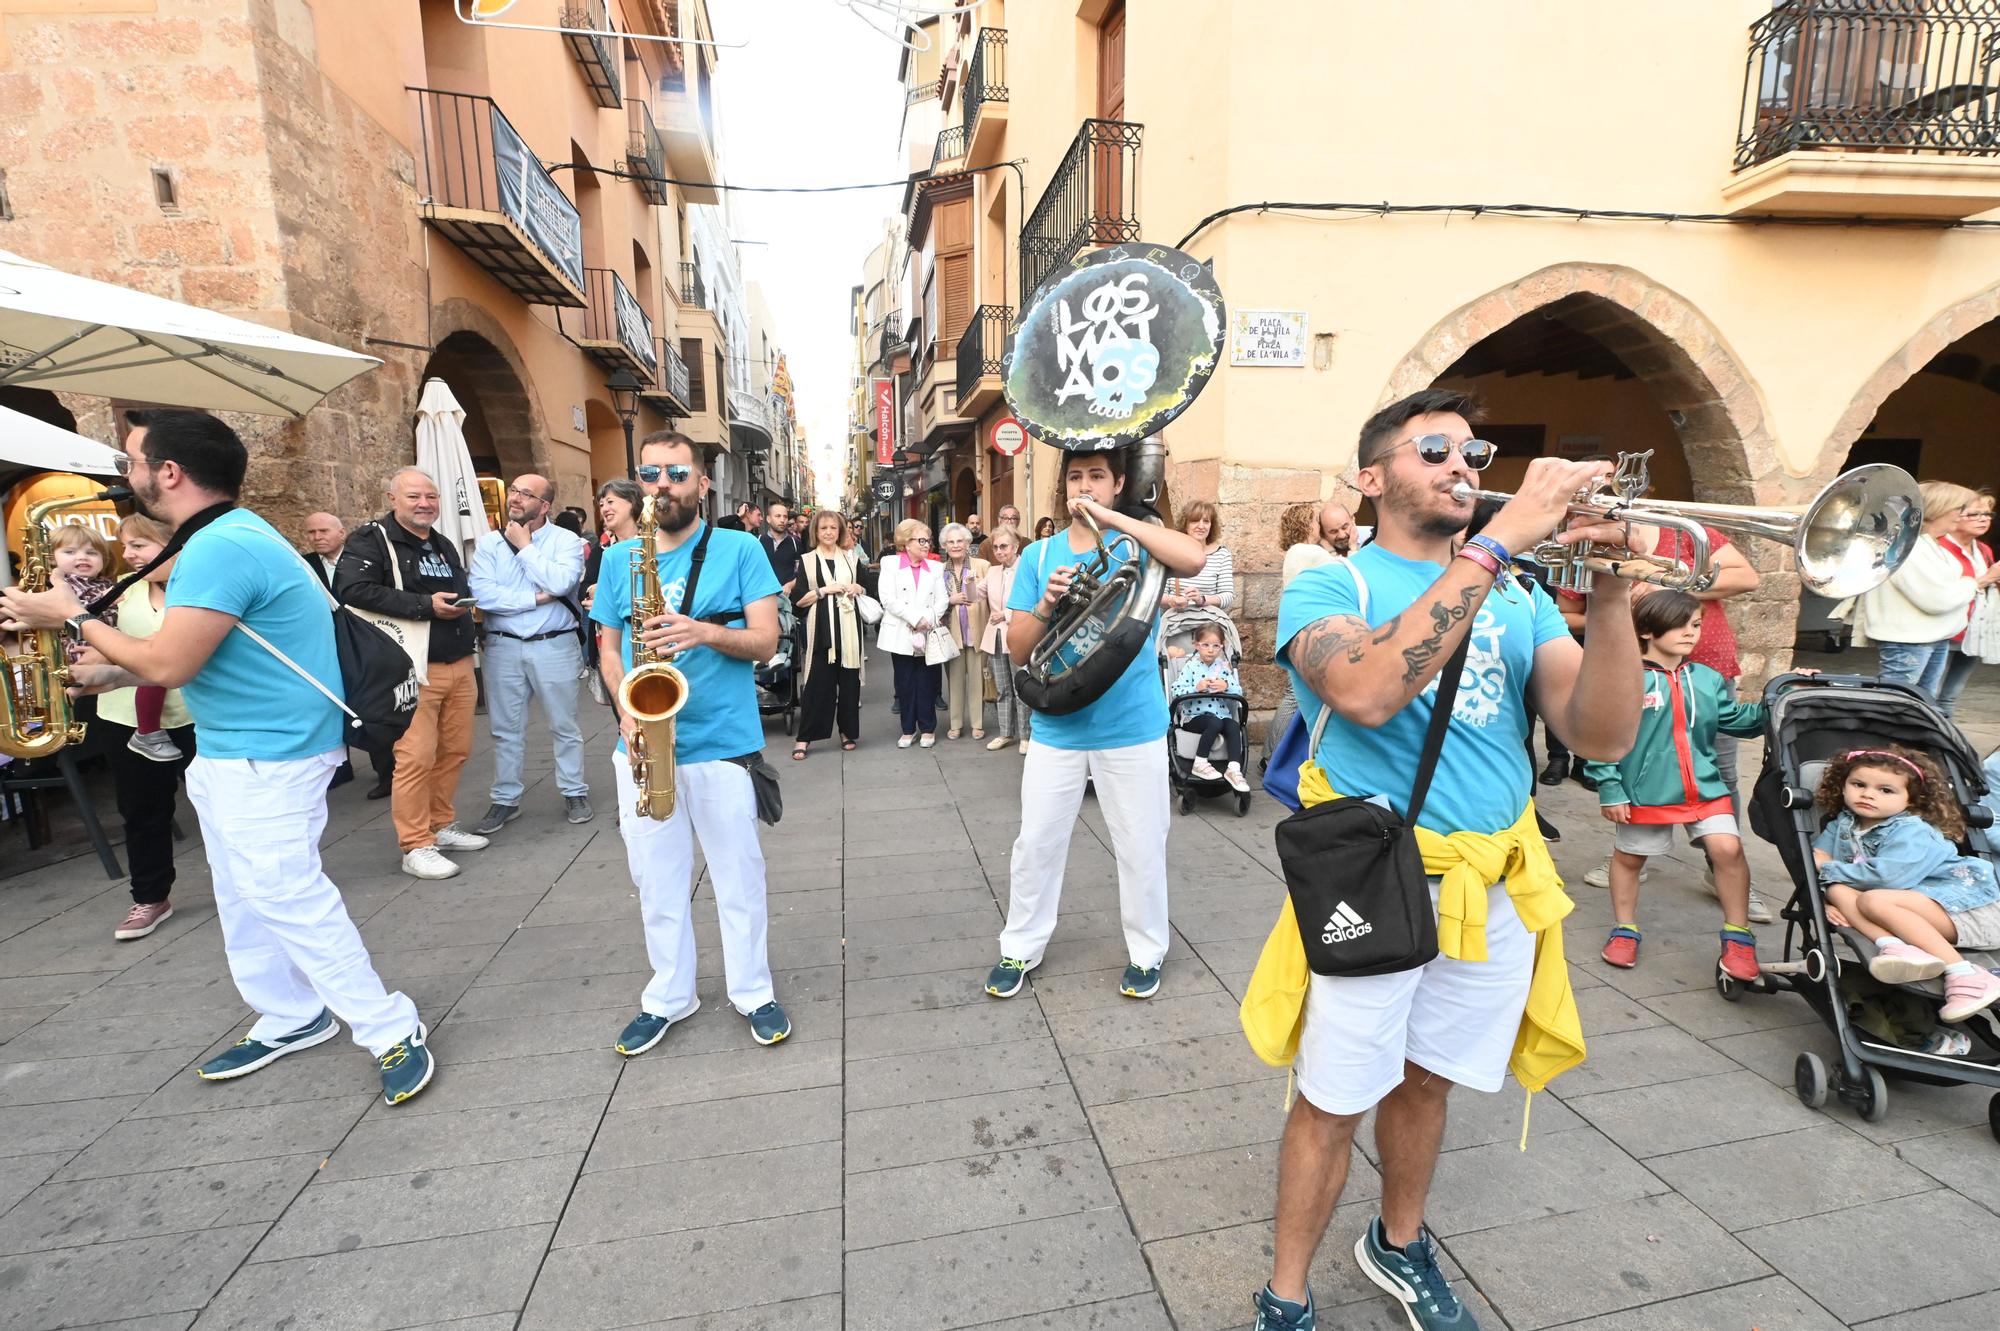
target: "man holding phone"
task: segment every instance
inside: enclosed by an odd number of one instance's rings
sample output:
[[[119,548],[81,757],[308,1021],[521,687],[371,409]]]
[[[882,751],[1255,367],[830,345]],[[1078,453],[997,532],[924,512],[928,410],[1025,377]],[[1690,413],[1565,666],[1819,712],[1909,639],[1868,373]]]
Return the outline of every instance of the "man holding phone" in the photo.
[[[456,828],[454,800],[459,774],[470,752],[477,690],[473,658],[476,641],[466,572],[452,543],[434,529],[441,507],[436,483],[424,471],[410,466],[391,475],[385,488],[390,512],[349,535],[336,572],[334,591],[343,602],[372,613],[415,622],[427,630],[425,678],[410,726],[396,745],[391,807],[405,874],[424,879],[450,878],[461,870],[443,851],[484,849],[487,839]]]

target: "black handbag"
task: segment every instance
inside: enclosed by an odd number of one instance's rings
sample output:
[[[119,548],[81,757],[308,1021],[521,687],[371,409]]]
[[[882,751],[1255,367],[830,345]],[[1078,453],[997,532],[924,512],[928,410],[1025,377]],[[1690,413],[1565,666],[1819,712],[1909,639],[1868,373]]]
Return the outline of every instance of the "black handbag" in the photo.
[[[1307,807],[1286,817],[1276,828],[1276,844],[1310,971],[1324,976],[1364,976],[1419,969],[1438,955],[1436,916],[1414,830],[1435,771],[1469,645],[1469,632],[1443,668],[1406,818],[1375,798],[1344,797]],[[1316,755],[1331,706],[1324,706],[1312,730],[1307,756]]]

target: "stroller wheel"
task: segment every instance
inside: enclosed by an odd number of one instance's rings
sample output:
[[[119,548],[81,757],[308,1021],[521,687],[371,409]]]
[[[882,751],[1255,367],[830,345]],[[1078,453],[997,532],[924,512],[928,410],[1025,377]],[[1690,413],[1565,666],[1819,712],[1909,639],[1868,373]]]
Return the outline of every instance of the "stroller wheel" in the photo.
[[[1795,1091],[1801,1103],[1810,1108],[1818,1109],[1824,1107],[1828,1096],[1829,1085],[1826,1065],[1818,1055],[1810,1052],[1804,1052],[1799,1055],[1795,1065]]]
[[[1885,1081],[1881,1073],[1874,1067],[1864,1065],[1863,1072],[1864,1079],[1855,1105],[1864,1122],[1877,1123],[1886,1120],[1888,1109],[1888,1095]]]
[[[1733,1003],[1739,1001],[1745,992],[1743,984],[1727,974],[1718,972],[1715,983],[1718,994],[1725,1000]]]
[[[1180,801],[1180,812],[1184,815],[1192,812],[1194,801],[1192,795],[1188,794],[1182,794]]]
[[[1251,802],[1251,795],[1247,792],[1241,792],[1237,798],[1237,817],[1247,816]]]
[[[1989,1102],[1989,1128],[1996,1142],[2000,1142],[2000,1095],[1995,1095]]]

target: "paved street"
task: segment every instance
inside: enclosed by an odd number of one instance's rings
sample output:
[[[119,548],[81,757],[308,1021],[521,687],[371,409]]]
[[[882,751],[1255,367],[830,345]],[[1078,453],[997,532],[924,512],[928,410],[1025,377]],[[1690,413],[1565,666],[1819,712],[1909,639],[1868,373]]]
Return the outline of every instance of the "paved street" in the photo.
[[[650,1054],[627,1063],[609,1048],[645,981],[645,955],[611,803],[609,733],[591,737],[596,822],[562,823],[544,742],[531,742],[529,812],[445,884],[398,874],[385,804],[362,800],[368,776],[334,793],[325,857],[385,976],[423,1008],[442,1069],[434,1086],[406,1108],[380,1105],[374,1064],[344,1039],[225,1086],[198,1083],[190,1069],[243,1031],[196,845],[184,847],[176,918],[149,940],[111,942],[126,896],[85,858],[0,881],[0,1321],[9,1331],[105,1324],[128,1328],[582,1328],[1197,1331],[1244,1326],[1269,1261],[1274,1168],[1286,1079],[1247,1052],[1235,1008],[1280,896],[1267,800],[1240,820],[1221,804],[1173,823],[1175,939],[1160,998],[1141,1005],[1114,991],[1123,955],[1109,842],[1094,804],[1074,839],[1062,927],[1028,994],[1003,1004],[979,991],[1001,921],[1020,761],[964,742],[898,752],[878,656],[860,751],[785,762],[786,737],[769,728],[789,808],[769,834],[772,961],[797,1034],[777,1049],[757,1048],[722,994],[713,901],[700,889],[704,1008]],[[1524,1155],[1519,1092],[1457,1098],[1430,1219],[1486,1328],[1984,1331],[2000,1321],[2000,1152],[1985,1128],[1987,1091],[1894,1086],[1886,1123],[1802,1109],[1788,1089],[1795,1055],[1831,1043],[1797,997],[1722,1002],[1710,988],[1717,926],[1688,853],[1657,867],[1646,893],[1646,959],[1628,974],[1595,962],[1609,905],[1580,879],[1609,841],[1590,795],[1568,784],[1544,802],[1569,836],[1558,851],[1580,904],[1568,936],[1592,1057],[1537,1101]],[[1314,1277],[1324,1327],[1388,1331],[1403,1321],[1354,1271],[1350,1249],[1379,1189],[1370,1161],[1360,1158]],[[483,739],[462,787],[462,812],[482,811],[491,761]],[[2000,737],[2000,701],[1990,689],[1969,708],[1984,745]],[[1752,851],[1767,886],[1780,872],[1762,845]]]

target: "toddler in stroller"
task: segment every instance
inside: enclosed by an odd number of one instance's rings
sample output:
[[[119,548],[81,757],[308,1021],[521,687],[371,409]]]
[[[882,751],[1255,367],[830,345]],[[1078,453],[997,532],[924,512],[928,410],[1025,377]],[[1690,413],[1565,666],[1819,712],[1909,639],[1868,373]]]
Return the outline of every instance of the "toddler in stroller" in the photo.
[[[1234,659],[1225,656],[1225,636],[1219,624],[1202,624],[1195,632],[1192,655],[1181,660],[1170,684],[1171,764],[1172,785],[1181,793],[1183,811],[1189,810],[1193,794],[1221,794],[1225,788],[1238,794],[1239,815],[1248,810],[1249,785],[1242,771],[1246,740],[1244,723],[1247,709]],[[1225,768],[1219,772],[1209,756],[1218,738],[1223,743]]]

